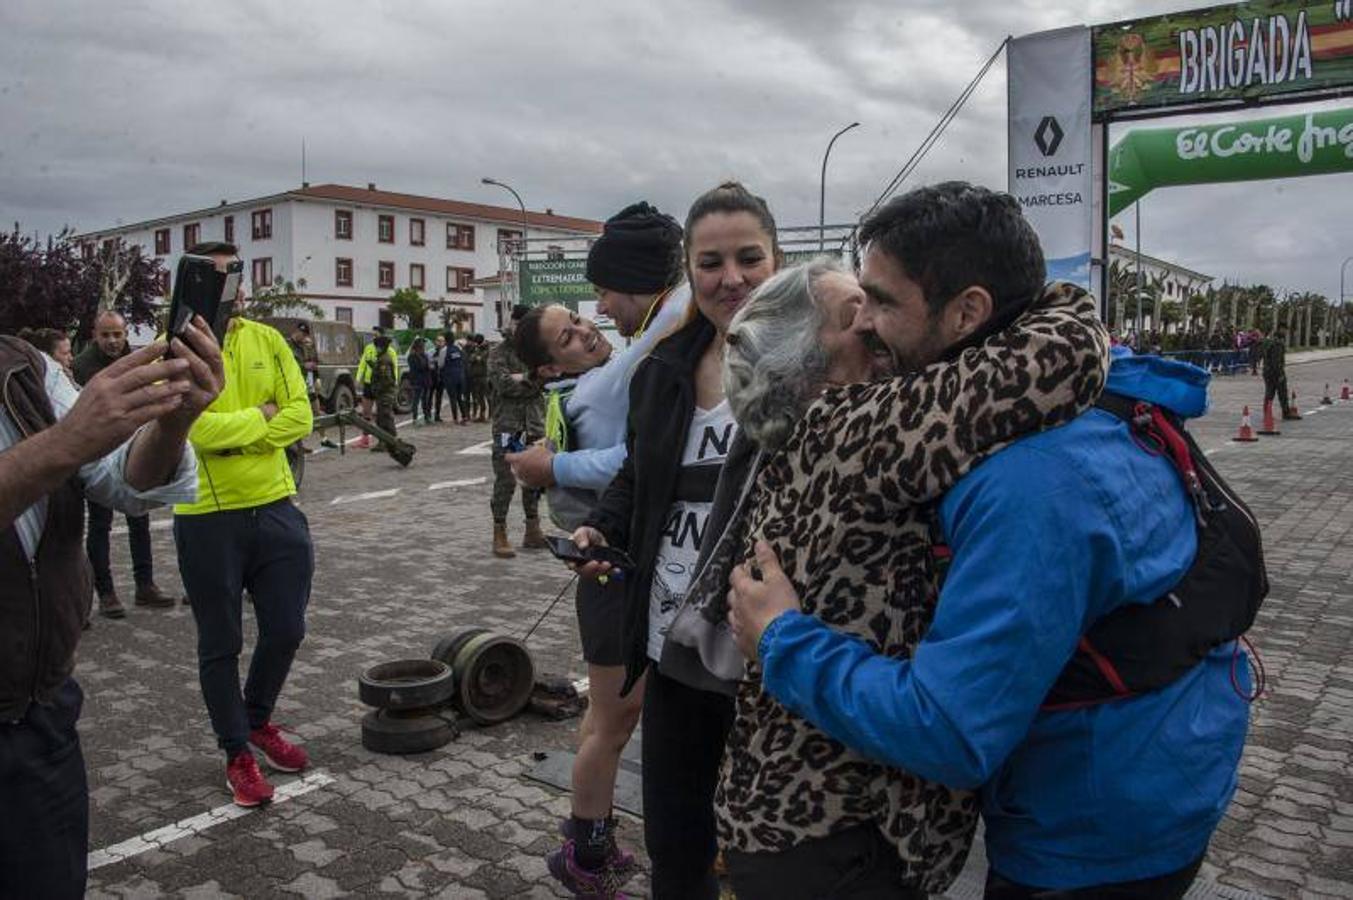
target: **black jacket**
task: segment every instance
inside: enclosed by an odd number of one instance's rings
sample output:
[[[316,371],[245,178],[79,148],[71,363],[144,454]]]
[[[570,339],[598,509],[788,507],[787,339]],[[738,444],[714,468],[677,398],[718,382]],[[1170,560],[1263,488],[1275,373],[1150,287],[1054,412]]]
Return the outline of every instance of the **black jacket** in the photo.
[[[91,590],[88,564],[83,543],[84,509],[83,491],[78,478],[72,477],[47,496],[46,520],[35,558],[30,562],[13,524],[0,532],[0,724],[22,719],[32,701],[48,703],[73,671],[75,651],[90,604]],[[51,426],[56,420],[44,384],[45,364],[41,356],[24,342],[0,335],[0,402],[20,432],[28,436]]]
[[[612,546],[624,548],[637,566],[634,572],[627,573],[625,614],[621,635],[626,649],[627,678],[621,694],[626,694],[648,667],[647,645],[652,578],[664,520],[675,497],[683,450],[695,407],[694,372],[715,336],[715,328],[701,316],[659,343],[637,367],[631,381],[627,437],[628,455],[620,470],[584,523],[600,531]]]
[[[130,346],[124,343],[122,352],[116,357],[107,357],[97,343],[91,341],[73,361],[72,370],[76,384],[83,387],[93,376],[120,358],[127,355],[131,352]]]

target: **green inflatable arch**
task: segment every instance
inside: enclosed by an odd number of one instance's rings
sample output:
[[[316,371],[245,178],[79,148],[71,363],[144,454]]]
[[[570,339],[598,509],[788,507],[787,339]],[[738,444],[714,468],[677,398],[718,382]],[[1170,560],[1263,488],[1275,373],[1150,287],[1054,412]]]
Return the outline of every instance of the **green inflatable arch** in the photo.
[[[1109,214],[1110,218],[1155,188],[1165,186],[1275,179],[1353,171],[1353,108],[1245,122],[1132,131],[1111,148],[1109,167]]]

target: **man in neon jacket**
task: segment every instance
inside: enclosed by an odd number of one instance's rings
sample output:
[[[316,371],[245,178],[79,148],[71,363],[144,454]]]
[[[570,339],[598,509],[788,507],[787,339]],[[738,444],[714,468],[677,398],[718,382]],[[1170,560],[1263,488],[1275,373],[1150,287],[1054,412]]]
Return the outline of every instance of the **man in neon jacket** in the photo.
[[[371,408],[373,401],[377,406],[376,424],[393,436],[396,432],[394,413],[399,381],[398,353],[382,327],[376,326],[373,331],[373,339],[365,347],[359,361],[359,365],[354,377],[361,393],[363,418],[371,421]],[[364,434],[356,446],[367,448],[371,447],[370,435]]]
[[[1193,512],[1174,468],[1136,446],[1124,421],[1094,408],[1066,425],[1025,438],[991,457],[956,484],[939,505],[939,520],[953,556],[930,630],[910,660],[887,658],[798,610],[798,598],[767,545],[757,546],[758,581],[744,568],[733,575],[732,624],[744,652],[761,660],[764,687],[780,702],[858,752],[957,788],[980,788],[989,862],[987,898],[1024,898],[1055,890],[1059,896],[1139,897],[1180,898],[1192,881],[1234,791],[1247,725],[1246,672],[1232,682],[1233,645],[1223,646],[1169,687],[1129,699],[1070,711],[1042,712],[1042,701],[1091,623],[1120,605],[1152,602],[1176,584],[1192,563],[1197,544]],[[1000,285],[1010,266],[1044,266],[1042,251],[1014,201],[970,185],[952,183],[919,189],[887,204],[861,226],[862,284],[868,296],[855,325],[905,373],[959,350],[975,321],[978,339],[1003,321]],[[1208,375],[1192,366],[1133,355],[1120,347],[1111,368],[1107,390],[1155,403],[1188,418],[1205,412]]]
[[[199,676],[212,727],[226,756],[226,780],[237,805],[252,806],[270,801],[274,790],[259,770],[250,745],[260,750],[273,769],[293,773],[308,765],[306,751],[284,739],[270,717],[306,628],[304,616],[313,572],[313,551],[307,520],[291,500],[296,491],[284,449],[312,431],[312,413],[303,376],[284,337],[276,329],[239,317],[239,302],[222,347],[225,387],[188,434],[199,460],[198,502],[175,505],[174,533],[181,574],[197,626]],[[250,593],[258,624],[258,640],[242,693],[237,663],[242,649],[242,594]],[[211,257],[222,267],[237,258],[234,245],[211,242],[188,251]]]

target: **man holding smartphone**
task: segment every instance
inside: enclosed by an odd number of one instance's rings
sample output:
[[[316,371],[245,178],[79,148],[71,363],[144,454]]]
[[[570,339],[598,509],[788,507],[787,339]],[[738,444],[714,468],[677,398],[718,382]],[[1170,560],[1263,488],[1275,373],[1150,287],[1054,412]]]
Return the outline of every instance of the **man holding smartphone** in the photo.
[[[166,344],[157,342],[116,360],[91,377],[79,393],[53,360],[18,339],[0,335],[0,377],[6,386],[0,401],[0,811],[0,897],[78,897],[84,894],[88,848],[88,784],[76,725],[84,696],[73,674],[76,649],[89,604],[90,587],[81,539],[84,497],[130,515],[196,496],[197,463],[185,440],[199,413],[215,399],[223,379],[221,355],[206,322],[199,318],[172,341],[173,359],[162,359]]]
[[[199,459],[198,501],[175,506],[174,534],[182,578],[197,626],[199,675],[211,724],[227,760],[226,779],[236,804],[248,807],[271,801],[274,790],[259,769],[250,745],[260,750],[273,770],[298,772],[309,763],[304,750],[284,739],[270,717],[305,631],[305,615],[313,572],[313,551],[307,520],[291,500],[296,491],[284,449],[312,431],[313,420],[304,378],[284,337],[273,328],[242,318],[243,294],[239,292],[223,345],[225,388],[188,434]],[[258,641],[242,692],[237,664],[243,647],[242,596],[248,590],[258,623]],[[221,271],[238,259],[236,247],[225,242],[197,245],[188,252],[212,258]]]

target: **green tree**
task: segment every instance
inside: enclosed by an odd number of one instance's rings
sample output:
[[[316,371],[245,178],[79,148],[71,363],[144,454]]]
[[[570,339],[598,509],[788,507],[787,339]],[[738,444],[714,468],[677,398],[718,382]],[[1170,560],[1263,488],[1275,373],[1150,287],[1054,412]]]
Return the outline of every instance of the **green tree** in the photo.
[[[428,303],[415,288],[408,287],[397,289],[392,295],[388,302],[387,307],[392,316],[405,319],[408,328],[417,328],[421,327],[428,308]]]
[[[300,292],[306,287],[306,279],[299,279],[294,283],[278,276],[271,285],[255,290],[246,305],[245,314],[246,318],[257,320],[303,312],[313,319],[322,319],[324,315],[321,307],[305,298]]]

